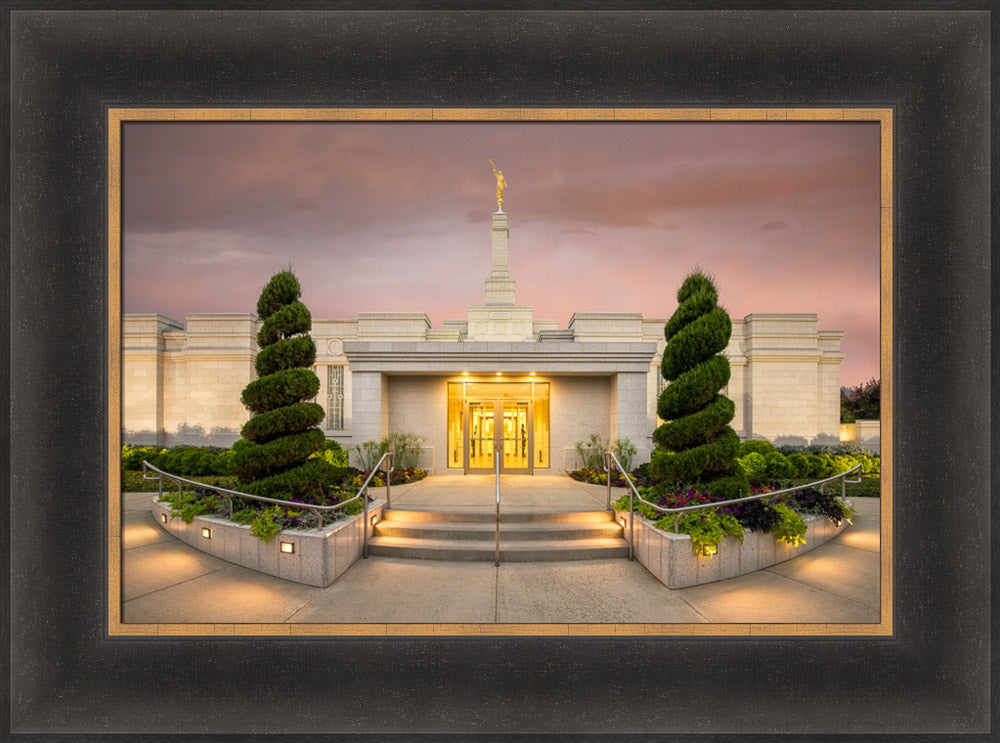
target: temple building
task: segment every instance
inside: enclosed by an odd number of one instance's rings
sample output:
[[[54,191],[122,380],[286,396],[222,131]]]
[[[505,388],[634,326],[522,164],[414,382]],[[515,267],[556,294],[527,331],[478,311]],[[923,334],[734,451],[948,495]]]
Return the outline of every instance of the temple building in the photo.
[[[498,206],[491,223],[492,264],[485,285],[483,304],[468,307],[465,319],[445,321],[434,329],[425,313],[365,312],[350,320],[314,320],[311,333],[317,347],[315,370],[322,384],[316,401],[325,407],[324,433],[345,448],[399,432],[423,437],[420,465],[442,475],[493,471],[493,451],[501,449],[503,472],[553,474],[579,466],[575,444],[598,434],[605,442],[627,438],[639,449],[635,464],[648,460],[657,421],[655,403],[664,383],[659,371],[665,321],[627,312],[577,312],[562,329],[555,320],[535,319],[531,304],[518,304],[508,264],[509,216],[504,211],[498,185]],[[122,343],[122,402],[123,442],[230,446],[250,415],[240,402],[241,389],[255,377],[257,317],[247,314],[188,314],[185,324],[157,314],[124,315]],[[733,373],[725,393],[736,403],[733,427],[743,438],[763,438],[779,444],[838,443],[840,436],[841,331],[820,330],[816,314],[751,314],[735,320],[726,353]]]

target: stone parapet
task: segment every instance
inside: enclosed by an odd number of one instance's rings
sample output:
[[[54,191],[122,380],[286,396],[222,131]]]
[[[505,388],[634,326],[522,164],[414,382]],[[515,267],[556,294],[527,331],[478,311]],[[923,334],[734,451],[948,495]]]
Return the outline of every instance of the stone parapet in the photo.
[[[643,341],[643,325],[641,313],[609,312],[579,312],[572,315],[569,322],[569,326],[578,342],[593,342],[626,340]]]

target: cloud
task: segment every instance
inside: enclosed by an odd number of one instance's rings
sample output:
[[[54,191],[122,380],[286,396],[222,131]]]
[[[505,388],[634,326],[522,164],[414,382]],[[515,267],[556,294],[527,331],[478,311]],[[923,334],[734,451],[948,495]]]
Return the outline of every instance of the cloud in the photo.
[[[466,305],[479,302],[490,266],[490,215],[495,209],[495,183],[487,158],[493,158],[509,181],[503,208],[511,215],[510,260],[519,302],[535,304],[536,316],[567,321],[571,312],[592,309],[637,311],[653,318],[670,316],[678,283],[692,266],[701,265],[719,277],[724,303],[736,315],[765,311],[819,311],[824,329],[858,300],[866,310],[847,325],[845,370],[858,359],[877,372],[879,245],[879,140],[875,124],[352,124],[154,124],[126,124],[124,140],[124,311],[161,312],[182,320],[190,312],[251,311],[268,276],[290,262],[300,278],[308,305],[316,318],[352,318],[359,311],[386,309],[426,311],[434,321],[463,317]]]

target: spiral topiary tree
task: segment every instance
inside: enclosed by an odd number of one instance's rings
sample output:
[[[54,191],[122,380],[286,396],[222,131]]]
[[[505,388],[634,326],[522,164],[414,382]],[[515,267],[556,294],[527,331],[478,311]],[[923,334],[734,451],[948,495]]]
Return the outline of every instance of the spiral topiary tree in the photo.
[[[323,446],[324,435],[317,425],[323,419],[324,411],[320,405],[306,401],[316,396],[320,380],[311,369],[316,353],[315,345],[308,332],[311,328],[311,316],[304,304],[298,300],[302,290],[294,274],[286,270],[274,275],[261,293],[257,306],[258,317],[263,321],[257,337],[259,349],[255,364],[258,377],[244,388],[241,400],[253,415],[241,430],[242,438],[233,445],[233,468],[241,482],[240,489],[251,494],[282,499],[299,498],[318,491],[333,477],[333,467],[322,458],[309,458]]]
[[[735,414],[735,404],[720,392],[730,378],[730,363],[721,353],[728,344],[732,328],[728,313],[718,305],[718,292],[712,280],[700,272],[694,272],[686,278],[677,294],[679,306],[665,326],[666,345],[661,366],[663,377],[670,382],[658,398],[657,411],[660,418],[667,421],[654,431],[653,438],[656,446],[651,456],[650,475],[662,486],[670,488],[695,486],[723,499],[735,498],[750,494],[747,478],[736,459],[739,452],[739,437],[729,425]]]

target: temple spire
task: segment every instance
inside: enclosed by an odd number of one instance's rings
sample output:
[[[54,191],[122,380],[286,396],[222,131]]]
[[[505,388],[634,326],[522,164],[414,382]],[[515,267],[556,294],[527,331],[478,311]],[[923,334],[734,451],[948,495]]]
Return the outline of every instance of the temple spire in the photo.
[[[492,247],[492,262],[490,274],[485,283],[485,305],[515,305],[515,282],[510,275],[508,260],[508,242],[509,230],[508,215],[499,210],[492,215],[491,237]]]

